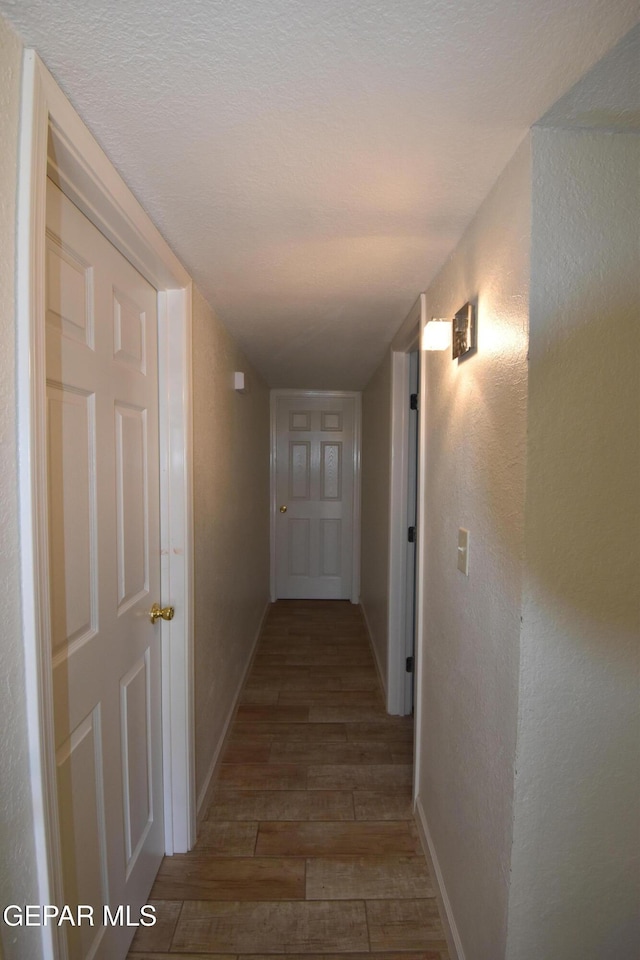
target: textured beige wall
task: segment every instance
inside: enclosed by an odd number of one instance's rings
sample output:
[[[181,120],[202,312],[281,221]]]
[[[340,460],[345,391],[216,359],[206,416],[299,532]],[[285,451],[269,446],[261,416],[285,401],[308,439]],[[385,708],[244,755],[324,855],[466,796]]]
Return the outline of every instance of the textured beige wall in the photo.
[[[21,43],[4,20],[0,18],[0,433],[0,587],[2,598],[2,625],[0,633],[0,842],[0,904],[38,902],[35,856],[32,837],[32,811],[27,749],[24,666],[20,602],[16,424],[15,218],[21,61],[22,51]],[[40,933],[37,928],[17,928],[10,930],[0,923],[0,931],[6,960],[30,960],[39,956]]]
[[[640,487],[640,268],[640,139],[637,135],[555,130],[533,130],[533,212],[526,546],[526,569],[521,650],[522,675],[508,953],[509,960],[555,957],[565,960],[636,960],[640,941],[638,845],[638,812],[640,805],[640,521],[638,494]]]
[[[362,493],[361,601],[371,636],[385,690],[387,685],[389,585],[389,519],[391,406],[391,355],[389,351],[362,394]]]
[[[467,960],[498,960],[505,955],[518,697],[526,437],[527,333],[530,233],[530,144],[528,138],[508,165],[444,268],[427,290],[427,316],[450,317],[468,300],[478,300],[478,353],[458,364],[449,352],[423,354],[422,402],[424,406],[426,465],[424,604],[424,653],[422,663],[422,713],[419,796]],[[457,571],[457,542],[459,526],[470,531],[469,577]]]
[[[269,392],[196,289],[193,308],[194,464],[195,572],[196,779],[198,795],[203,789],[268,601],[269,581]],[[233,390],[233,371],[245,371],[250,390],[242,396]]]

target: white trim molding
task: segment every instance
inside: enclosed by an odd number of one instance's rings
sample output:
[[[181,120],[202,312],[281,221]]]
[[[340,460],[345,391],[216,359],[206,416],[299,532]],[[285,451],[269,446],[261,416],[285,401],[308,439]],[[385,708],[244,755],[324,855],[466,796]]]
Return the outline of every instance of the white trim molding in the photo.
[[[372,654],[377,675],[380,687],[386,702],[388,695],[387,688],[384,679],[377,649],[373,641],[373,635],[366,611],[364,603],[360,606],[367,634],[370,649]]]
[[[207,802],[209,798],[219,762],[229,734],[231,724],[235,716],[242,691],[253,664],[258,647],[259,641],[269,613],[271,605],[269,600],[265,606],[254,640],[241,677],[237,686],[232,703],[202,786],[199,792],[197,800],[197,819],[199,824],[206,812]]]
[[[415,806],[415,818],[418,831],[431,876],[435,880],[436,890],[436,896],[447,941],[452,960],[466,960],[465,954],[459,932],[455,920],[450,900],[447,893],[441,868],[437,856],[420,796],[417,796]]]
[[[272,603],[277,600],[276,579],[276,441],[276,407],[278,398],[319,399],[323,398],[354,399],[355,403],[354,436],[354,481],[353,504],[353,550],[351,603],[358,604],[360,600],[361,556],[361,456],[362,434],[362,397],[360,392],[350,391],[328,391],[293,389],[272,389],[270,396],[270,434],[271,438],[270,459],[270,594]]]
[[[18,345],[18,424],[22,599],[32,791],[40,903],[62,902],[60,858],[53,739],[48,576],[45,422],[44,291],[46,182],[47,174],[159,292],[159,338],[162,588],[176,608],[176,618],[162,627],[165,836],[167,853],[188,850],[195,838],[195,775],[193,722],[193,559],[191,393],[191,280],[33,50],[24,51],[18,201],[18,265],[17,288]],[[41,927],[44,958],[59,956],[52,927]]]
[[[409,414],[407,403],[409,391],[409,357],[407,353],[391,351],[391,403],[390,460],[391,464],[389,524],[389,597],[388,620],[388,674],[387,712],[393,715],[405,715],[405,639],[407,627],[406,617],[407,541],[408,448]]]
[[[409,428],[407,400],[409,393],[409,351],[419,348],[419,336],[423,294],[412,308],[391,345],[391,421],[390,444],[389,569],[388,648],[388,676],[387,711],[393,715],[407,715],[405,672],[407,623],[406,592],[407,566],[406,544],[409,454]],[[420,567],[418,550],[416,556],[416,582],[420,583]],[[416,597],[416,625],[420,623],[421,613]],[[414,669],[417,671],[417,631]]]
[[[419,405],[418,476],[417,510],[416,515],[417,537],[416,568],[415,627],[414,700],[414,800],[416,800],[420,790],[423,731],[422,725],[424,692],[423,681],[424,648],[425,640],[425,593],[426,553],[427,540],[426,533],[426,465],[428,456],[426,423],[427,409],[426,399]],[[419,382],[422,395],[425,399],[427,392],[427,386],[425,352],[422,348],[423,329],[426,323],[426,295],[421,293],[418,327]]]

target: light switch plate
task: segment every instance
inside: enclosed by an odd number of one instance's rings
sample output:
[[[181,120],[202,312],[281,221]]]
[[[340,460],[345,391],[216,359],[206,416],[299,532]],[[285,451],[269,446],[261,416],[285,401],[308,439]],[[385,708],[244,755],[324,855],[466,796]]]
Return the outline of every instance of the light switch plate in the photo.
[[[458,535],[457,560],[457,569],[468,577],[469,561],[469,531],[463,528],[459,528]]]

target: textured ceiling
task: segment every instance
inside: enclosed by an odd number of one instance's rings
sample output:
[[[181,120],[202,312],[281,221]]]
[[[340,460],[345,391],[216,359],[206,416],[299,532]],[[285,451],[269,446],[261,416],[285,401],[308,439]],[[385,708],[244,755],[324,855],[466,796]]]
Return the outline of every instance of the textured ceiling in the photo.
[[[191,0],[0,0],[0,7],[28,45],[34,46],[216,311],[272,386],[360,389],[365,384],[416,297],[440,267],[527,129],[634,25],[639,15],[635,0]]]

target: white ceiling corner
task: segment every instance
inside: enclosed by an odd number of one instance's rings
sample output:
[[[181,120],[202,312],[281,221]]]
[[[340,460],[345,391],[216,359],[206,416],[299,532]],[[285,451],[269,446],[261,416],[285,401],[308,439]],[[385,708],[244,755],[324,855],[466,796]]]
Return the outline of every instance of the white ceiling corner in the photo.
[[[440,267],[523,136],[639,19],[636,0],[356,0],[189,0],[0,0],[0,10],[40,55],[216,311],[272,386],[359,389],[364,386],[414,301]]]

